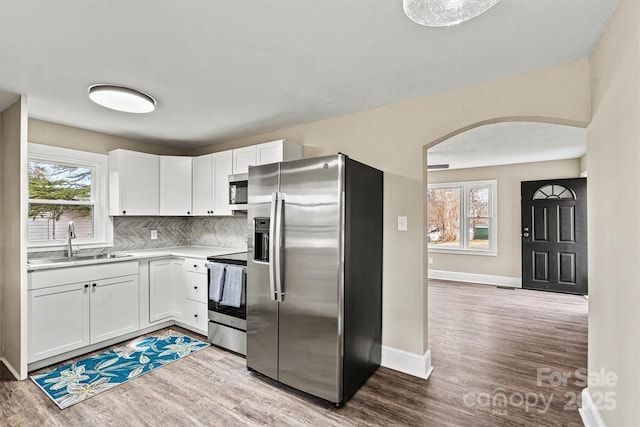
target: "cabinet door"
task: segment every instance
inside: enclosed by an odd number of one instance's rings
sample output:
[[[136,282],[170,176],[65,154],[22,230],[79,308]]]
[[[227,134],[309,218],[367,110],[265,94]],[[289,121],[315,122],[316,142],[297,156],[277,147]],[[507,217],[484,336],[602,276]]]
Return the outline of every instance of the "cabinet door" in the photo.
[[[233,154],[233,174],[239,174],[248,173],[248,167],[251,166],[257,165],[256,145],[232,150]]]
[[[173,314],[173,263],[170,258],[165,260],[154,260],[149,262],[149,322],[154,322],[169,319]]]
[[[177,320],[183,319],[186,294],[186,289],[187,283],[184,265],[184,260],[180,260],[172,259],[172,266],[173,288],[172,309],[173,317]]]
[[[232,175],[232,150],[220,153],[215,153],[213,156],[213,174],[214,196],[214,204],[213,213],[220,216],[233,215],[233,213],[229,206],[229,183],[228,178],[231,173]]]
[[[208,330],[208,308],[207,304],[189,299],[185,300],[185,308],[184,317],[182,321],[193,329],[194,331],[207,336]]]
[[[159,157],[155,155],[124,150],[115,150],[109,153],[110,197],[111,206],[110,215],[159,215]]]
[[[280,162],[284,160],[284,146],[283,148],[284,141],[281,140],[272,142],[259,144],[257,146],[257,164],[261,165],[273,163]]]
[[[89,283],[76,283],[28,291],[28,311],[29,315],[28,330],[28,363],[40,360],[85,346],[90,344],[89,321]]]
[[[193,215],[211,215],[214,209],[213,196],[213,164],[212,155],[205,155],[203,156],[194,157],[193,162]]]
[[[160,156],[160,215],[191,215],[192,205],[192,158],[181,156]]]
[[[120,277],[90,281],[90,313],[91,325],[90,329],[91,343],[99,342],[135,331],[139,329],[138,300],[139,291],[138,286],[138,274]]]

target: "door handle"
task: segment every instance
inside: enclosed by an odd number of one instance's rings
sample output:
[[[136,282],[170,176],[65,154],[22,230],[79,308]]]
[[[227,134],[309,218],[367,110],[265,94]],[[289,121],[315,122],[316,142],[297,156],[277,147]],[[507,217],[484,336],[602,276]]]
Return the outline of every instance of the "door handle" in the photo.
[[[273,191],[272,196],[270,213],[269,234],[269,274],[270,296],[271,301],[277,301],[276,297],[275,274],[275,259],[276,247],[275,230],[278,193]]]
[[[283,283],[283,277],[282,273],[283,265],[282,242],[283,212],[285,197],[285,193],[278,193],[276,206],[277,216],[275,227],[275,242],[276,246],[274,256],[275,254],[275,269],[276,301],[280,302],[284,302],[285,293]]]
[[[527,232],[526,232],[522,235],[526,238],[527,238],[531,235]]]

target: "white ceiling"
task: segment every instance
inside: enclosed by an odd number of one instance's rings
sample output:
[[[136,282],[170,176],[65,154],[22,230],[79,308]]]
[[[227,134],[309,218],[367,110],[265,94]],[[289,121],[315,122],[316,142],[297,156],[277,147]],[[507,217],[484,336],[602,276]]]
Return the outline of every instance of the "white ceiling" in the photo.
[[[578,158],[583,156],[586,152],[586,129],[551,124],[523,122],[507,122],[486,125],[478,127],[454,136],[429,149],[428,154],[428,164],[433,165],[449,164],[449,169],[455,169],[514,164]]]
[[[193,0],[186,2],[166,0],[28,0],[0,0],[0,91],[28,94],[31,117],[99,131],[176,146],[194,147],[375,107],[589,56],[619,0],[503,0],[481,17],[451,28],[428,28],[414,24],[403,13],[401,0]],[[159,101],[156,112],[145,115],[128,115],[93,105],[87,97],[87,87],[98,82],[130,86],[153,95]]]

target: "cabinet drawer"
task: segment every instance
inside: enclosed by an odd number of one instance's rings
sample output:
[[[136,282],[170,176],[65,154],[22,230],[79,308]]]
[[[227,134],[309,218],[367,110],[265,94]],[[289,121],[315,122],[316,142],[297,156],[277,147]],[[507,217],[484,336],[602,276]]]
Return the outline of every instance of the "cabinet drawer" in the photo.
[[[139,261],[133,261],[114,262],[89,265],[63,267],[29,272],[28,289],[39,289],[72,283],[125,276],[138,274]]]
[[[207,303],[208,297],[207,274],[199,273],[189,271],[185,273],[186,275],[185,285],[186,287],[186,298],[199,302],[203,303]]]
[[[185,302],[185,308],[184,313],[183,322],[195,328],[205,335],[207,334],[208,326],[208,309],[207,304],[187,299]]]
[[[184,262],[184,267],[186,271],[189,271],[198,273],[202,273],[206,274],[207,273],[207,269],[204,265],[208,262],[207,261],[202,259],[193,259],[187,258]]]

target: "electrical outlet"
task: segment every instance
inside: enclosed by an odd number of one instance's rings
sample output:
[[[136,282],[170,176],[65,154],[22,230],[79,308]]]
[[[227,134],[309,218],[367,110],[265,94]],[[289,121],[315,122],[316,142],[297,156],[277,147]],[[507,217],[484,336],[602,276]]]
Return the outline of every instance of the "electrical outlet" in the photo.
[[[432,257],[428,257],[428,263],[429,265],[433,265],[433,259]]]
[[[405,216],[398,216],[398,231],[407,231],[407,217]]]
[[[158,239],[158,235],[157,230],[151,230],[151,237],[150,235],[151,240],[156,240]]]

